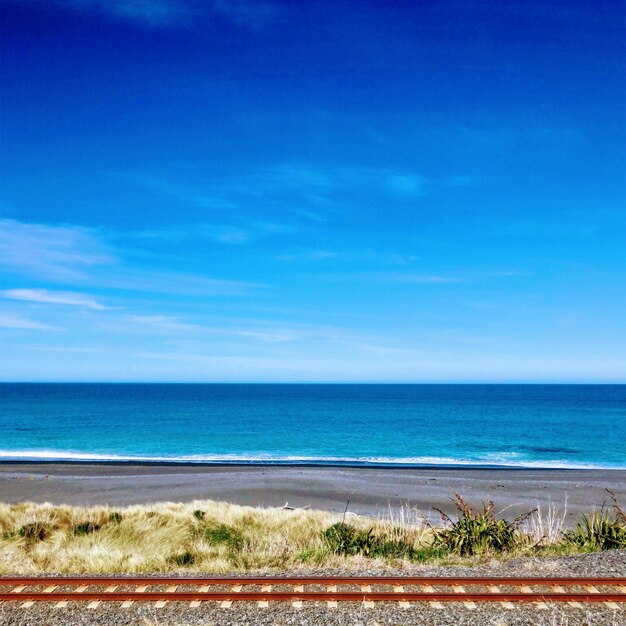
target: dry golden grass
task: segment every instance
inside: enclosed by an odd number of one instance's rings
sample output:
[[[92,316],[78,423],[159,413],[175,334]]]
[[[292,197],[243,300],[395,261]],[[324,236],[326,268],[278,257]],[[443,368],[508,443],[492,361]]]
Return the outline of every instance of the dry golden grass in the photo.
[[[76,574],[195,572],[214,573],[331,568],[347,570],[375,569],[387,566],[402,567],[420,562],[467,565],[519,556],[577,554],[594,548],[569,540],[564,525],[565,513],[553,508],[545,512],[535,511],[520,530],[504,529],[511,533],[510,541],[503,546],[492,540],[493,530],[500,530],[503,523],[463,504],[459,525],[449,525],[444,533],[426,523],[420,512],[406,507],[376,519],[347,514],[343,525],[344,516],[321,511],[252,508],[212,501],[197,501],[189,503],[159,503],[115,509],[103,506],[75,507],[26,503],[14,505],[0,504],[0,574],[72,573]],[[464,542],[472,540],[475,551],[456,550],[452,544],[461,538]],[[623,534],[626,530],[622,516],[610,522]],[[455,541],[436,542],[440,534]]]
[[[33,574],[48,572],[71,573],[123,573],[193,571],[216,573],[262,569],[293,569],[323,565],[327,567],[345,567],[348,560],[350,568],[375,565],[370,558],[337,556],[329,550],[322,537],[323,531],[343,517],[322,511],[251,508],[211,501],[197,501],[188,504],[164,503],[115,509],[101,506],[87,508],[26,503],[15,505],[0,504],[0,574],[20,573]],[[423,526],[406,517],[386,520],[348,516],[349,523],[362,529],[373,526],[376,533],[401,539],[417,547],[427,531]]]

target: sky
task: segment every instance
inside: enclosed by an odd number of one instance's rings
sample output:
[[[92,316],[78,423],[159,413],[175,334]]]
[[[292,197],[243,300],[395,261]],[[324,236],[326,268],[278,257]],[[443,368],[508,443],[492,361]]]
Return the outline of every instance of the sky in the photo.
[[[409,382],[626,382],[626,106],[624,8],[622,1],[436,0],[429,2],[320,0],[0,0],[0,379],[6,381]]]

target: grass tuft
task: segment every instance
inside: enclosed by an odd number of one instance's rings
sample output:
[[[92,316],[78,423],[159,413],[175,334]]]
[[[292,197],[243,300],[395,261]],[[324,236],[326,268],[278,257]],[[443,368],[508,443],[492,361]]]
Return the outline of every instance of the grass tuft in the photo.
[[[50,532],[47,526],[40,522],[33,522],[24,525],[19,528],[19,536],[31,541],[44,541]]]
[[[89,521],[85,521],[79,523],[75,525],[73,531],[76,536],[82,535],[86,535],[97,531],[100,529],[100,525]]]
[[[172,564],[181,567],[185,567],[189,566],[193,564],[195,560],[194,554],[188,551],[186,551],[181,553],[172,555],[169,560]]]
[[[233,550],[241,550],[244,545],[244,538],[241,531],[227,524],[222,523],[207,527],[204,531],[204,537],[207,542],[214,545],[225,544]]]

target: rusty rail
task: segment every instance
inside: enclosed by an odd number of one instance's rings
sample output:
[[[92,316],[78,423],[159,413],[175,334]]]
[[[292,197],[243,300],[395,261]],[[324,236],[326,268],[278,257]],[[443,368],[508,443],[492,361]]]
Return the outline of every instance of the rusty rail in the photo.
[[[357,576],[335,577],[298,577],[294,576],[240,577],[188,577],[110,576],[106,577],[60,576],[36,577],[0,577],[0,602],[22,601],[24,607],[39,602],[91,602],[94,608],[101,602],[121,602],[127,606],[133,602],[191,602],[196,606],[205,601],[218,601],[230,606],[231,602],[252,601],[261,602],[264,606],[273,601],[290,601],[298,603],[314,601],[331,603],[346,602],[398,602],[405,606],[412,602],[442,603],[447,602],[480,603],[485,602],[516,603],[606,603],[614,608],[626,602],[626,578],[532,577],[365,577]],[[465,587],[486,587],[489,591],[466,591]],[[304,590],[308,586],[323,586],[325,590]],[[166,591],[146,589],[157,586],[167,586]],[[359,585],[359,591],[337,589]],[[281,586],[291,586],[291,590],[271,590]],[[106,590],[89,590],[89,587],[106,587]],[[372,588],[392,586],[393,591]],[[261,586],[260,590],[244,590],[253,586]],[[231,588],[210,591],[215,586]],[[512,593],[509,588],[520,588]],[[46,587],[42,590],[33,590],[37,587]],[[135,590],[117,590],[130,587]],[[419,589],[407,590],[407,586]]]

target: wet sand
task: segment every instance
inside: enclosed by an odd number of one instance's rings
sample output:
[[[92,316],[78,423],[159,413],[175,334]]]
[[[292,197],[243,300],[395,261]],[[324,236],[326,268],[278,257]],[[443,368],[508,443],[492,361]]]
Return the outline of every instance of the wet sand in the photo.
[[[349,498],[349,511],[361,514],[379,514],[406,504],[428,514],[435,507],[451,512],[450,496],[456,492],[474,502],[490,497],[499,509],[507,508],[509,517],[534,508],[538,503],[545,508],[550,501],[562,508],[566,500],[570,521],[575,515],[610,502],[606,488],[616,491],[626,503],[626,472],[613,470],[401,469],[312,467],[202,466],[7,463],[0,465],[0,501],[11,503],[27,501],[77,505],[106,504],[116,506],[153,503],[159,501],[189,501],[197,499],[211,499],[252,506],[274,507],[286,504],[343,512]]]

